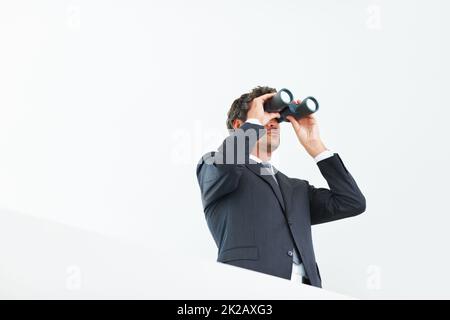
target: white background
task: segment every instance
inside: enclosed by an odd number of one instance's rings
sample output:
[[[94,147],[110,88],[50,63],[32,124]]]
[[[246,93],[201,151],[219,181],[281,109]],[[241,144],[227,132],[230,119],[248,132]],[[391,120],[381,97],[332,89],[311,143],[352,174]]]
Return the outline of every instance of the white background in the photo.
[[[205,223],[195,173],[195,164],[204,152],[216,148],[227,134],[225,126],[226,112],[234,99],[258,85],[290,88],[299,99],[311,94],[318,99],[321,107],[317,115],[325,145],[340,155],[366,196],[368,211],[359,217],[314,227],[315,249],[325,288],[360,298],[450,298],[449,218],[447,182],[449,178],[449,99],[446,95],[449,81],[449,3],[445,1],[334,1],[330,0],[314,1],[54,1],[1,1],[0,9],[0,210],[41,219],[173,253],[181,252],[195,259],[216,260],[216,248]],[[290,176],[306,179],[316,186],[327,186],[315,164],[297,142],[289,124],[283,124],[281,145],[274,160],[277,168]]]

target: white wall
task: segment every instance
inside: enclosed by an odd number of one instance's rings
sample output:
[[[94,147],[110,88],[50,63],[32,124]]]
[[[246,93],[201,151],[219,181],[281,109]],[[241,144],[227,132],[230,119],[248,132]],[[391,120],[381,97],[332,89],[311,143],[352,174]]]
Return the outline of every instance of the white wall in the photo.
[[[450,260],[447,254],[449,211],[446,205],[449,155],[446,138],[450,132],[447,124],[449,99],[445,94],[449,81],[449,24],[446,15],[450,6],[447,1],[330,1],[91,1],[70,0],[66,1],[1,1],[0,9],[0,209],[53,221],[142,244],[181,251],[195,258],[215,260],[216,250],[204,220],[195,173],[195,163],[203,152],[216,147],[225,135],[225,113],[235,97],[259,84],[290,88],[299,98],[313,94],[322,105],[317,115],[326,145],[340,154],[367,197],[367,212],[358,218],[314,227],[315,248],[325,288],[361,298],[423,297],[450,298]],[[291,176],[307,179],[316,186],[326,185],[314,163],[299,146],[289,125],[285,123],[282,127],[282,144],[275,160],[280,170]]]
[[[123,238],[119,239],[15,212],[0,210],[0,249],[1,253],[0,290],[0,299],[177,299],[248,299],[352,299],[351,297],[272,276],[216,262],[207,258],[191,257],[188,252],[178,251],[174,261],[174,254],[161,246],[145,243],[135,244]]]

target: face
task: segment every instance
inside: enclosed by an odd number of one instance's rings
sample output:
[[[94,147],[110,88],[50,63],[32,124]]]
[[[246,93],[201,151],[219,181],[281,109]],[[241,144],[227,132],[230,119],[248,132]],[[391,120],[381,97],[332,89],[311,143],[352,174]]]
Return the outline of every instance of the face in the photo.
[[[258,146],[259,150],[264,151],[268,153],[271,153],[275,151],[278,147],[280,143],[280,125],[276,119],[271,119],[270,122],[265,125],[266,133],[258,142]]]
[[[275,151],[278,147],[280,143],[280,125],[276,119],[272,119],[265,125],[266,133],[262,138],[258,140],[257,146],[258,150],[267,153],[271,153]],[[233,126],[235,129],[240,127],[244,122],[238,119],[237,118],[233,124]]]

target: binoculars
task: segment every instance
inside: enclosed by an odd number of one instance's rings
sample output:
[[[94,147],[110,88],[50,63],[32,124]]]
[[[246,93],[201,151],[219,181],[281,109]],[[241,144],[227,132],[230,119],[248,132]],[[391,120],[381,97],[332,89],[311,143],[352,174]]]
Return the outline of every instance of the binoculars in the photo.
[[[295,104],[293,94],[287,89],[283,88],[276,93],[271,99],[267,100],[264,104],[264,110],[267,112],[280,112],[280,117],[277,122],[290,121],[285,118],[290,115],[297,119],[299,119],[315,112],[319,109],[319,105],[316,99],[310,96],[304,99],[300,104]]]

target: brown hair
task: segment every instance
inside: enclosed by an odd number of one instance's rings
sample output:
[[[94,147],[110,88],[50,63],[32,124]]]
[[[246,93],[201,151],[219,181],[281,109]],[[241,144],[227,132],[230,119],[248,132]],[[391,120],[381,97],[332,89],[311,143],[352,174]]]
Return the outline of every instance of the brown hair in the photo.
[[[275,88],[264,86],[258,86],[248,93],[243,94],[233,102],[227,114],[227,119],[226,124],[228,129],[233,129],[233,122],[235,119],[239,119],[243,121],[247,121],[247,115],[249,107],[248,103],[252,101],[255,98],[265,94],[270,93],[276,92]]]

